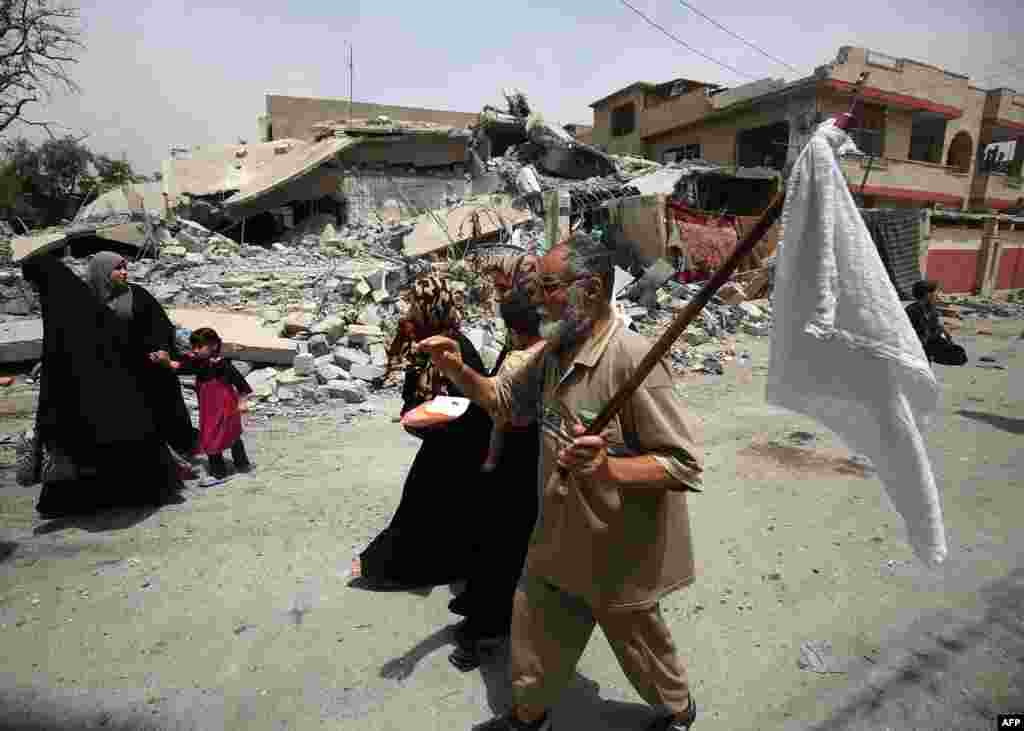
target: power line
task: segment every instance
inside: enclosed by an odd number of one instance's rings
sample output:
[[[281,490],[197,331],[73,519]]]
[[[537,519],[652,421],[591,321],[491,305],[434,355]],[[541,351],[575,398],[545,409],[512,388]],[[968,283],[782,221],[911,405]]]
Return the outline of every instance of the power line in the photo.
[[[729,65],[719,61],[696,49],[680,39],[665,28],[648,17],[635,7],[625,0],[619,1],[643,19],[650,25],[658,30],[688,50],[722,67],[727,69],[740,76],[751,79],[758,78],[742,72]]]
[[[743,38],[726,27],[700,11],[684,0],[678,0],[679,3],[733,37],[739,40],[751,48],[767,58],[786,67],[795,72],[800,73],[797,68],[769,54],[751,42]]]

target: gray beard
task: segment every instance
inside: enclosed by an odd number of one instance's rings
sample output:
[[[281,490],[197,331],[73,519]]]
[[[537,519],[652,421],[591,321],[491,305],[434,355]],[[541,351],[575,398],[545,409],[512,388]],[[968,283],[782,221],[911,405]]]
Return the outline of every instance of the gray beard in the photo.
[[[588,321],[582,321],[574,315],[569,315],[559,320],[544,319],[540,325],[540,334],[542,338],[549,342],[556,352],[561,354],[572,350],[583,342],[588,337],[593,325]]]

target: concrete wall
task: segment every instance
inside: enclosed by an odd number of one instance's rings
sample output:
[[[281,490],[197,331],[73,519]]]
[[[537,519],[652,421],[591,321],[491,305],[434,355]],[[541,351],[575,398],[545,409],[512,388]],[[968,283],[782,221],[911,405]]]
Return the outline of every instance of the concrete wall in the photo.
[[[973,101],[968,77],[909,59],[896,59],[896,69],[868,62],[869,49],[847,46],[841,48],[837,58],[831,69],[831,78],[851,83],[855,82],[862,71],[870,71],[868,86],[888,92],[919,98],[962,109]]]
[[[341,182],[341,191],[347,203],[349,223],[376,223],[377,219],[372,212],[381,209],[390,209],[380,211],[382,216],[391,216],[399,210],[404,217],[414,213],[409,204],[418,209],[434,209],[445,206],[447,198],[462,198],[469,194],[469,183],[461,175],[392,175],[390,180],[383,174],[369,170],[347,174]]]
[[[310,140],[314,138],[312,127],[319,122],[349,119],[349,104],[347,100],[266,95],[266,115],[269,119],[271,133],[274,139],[293,138]],[[355,102],[352,108],[352,118],[374,118],[383,114],[396,120],[419,121],[462,127],[474,124],[478,118],[478,113],[446,111],[362,102]]]
[[[930,236],[926,241],[927,255],[924,275],[929,279],[940,281],[944,292],[955,294],[973,293],[981,288],[985,258],[983,254],[984,228],[961,225],[936,225],[932,222]],[[998,244],[998,261],[993,269],[994,273],[993,282],[995,291],[1024,288],[1024,225],[1002,223],[995,240]]]
[[[653,136],[676,127],[696,121],[711,112],[713,108],[705,90],[699,89],[689,93],[667,99],[656,105],[652,105],[643,112],[641,124],[641,134],[645,137]]]
[[[686,144],[701,144],[703,159],[723,165],[736,165],[737,137],[741,131],[769,125],[777,122],[789,120],[791,115],[788,106],[779,105],[774,107],[767,107],[713,122],[670,132],[648,140],[648,152],[651,159],[660,160],[663,151]]]
[[[641,137],[641,133],[645,111],[645,92],[639,87],[627,92],[613,96],[594,108],[594,128],[592,134],[593,144],[603,148],[613,154],[628,154],[642,156],[646,155],[646,146]],[[616,137],[611,137],[611,111],[615,108],[631,102],[635,105],[636,115],[636,125],[632,134]]]
[[[1004,120],[1024,126],[1024,94],[1017,94],[1007,90],[988,94],[985,117]]]
[[[466,163],[468,148],[465,140],[428,136],[413,135],[398,139],[368,140],[342,153],[342,164],[369,165],[379,164],[398,165],[410,165],[416,167],[429,167],[457,165],[462,166]]]

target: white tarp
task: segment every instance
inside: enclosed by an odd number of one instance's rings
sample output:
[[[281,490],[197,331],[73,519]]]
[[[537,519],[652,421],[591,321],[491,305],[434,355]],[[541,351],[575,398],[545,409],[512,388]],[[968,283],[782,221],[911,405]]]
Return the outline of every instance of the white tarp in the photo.
[[[904,520],[912,548],[925,565],[936,566],[946,558],[947,547],[938,492],[922,434],[938,406],[940,391],[921,344],[905,314],[835,158],[852,145],[845,133],[829,121],[820,126],[798,159],[789,182],[783,217],[784,244],[780,245],[773,302],[775,315],[767,391],[767,402],[813,417],[841,437],[852,450],[871,459],[893,505]]]

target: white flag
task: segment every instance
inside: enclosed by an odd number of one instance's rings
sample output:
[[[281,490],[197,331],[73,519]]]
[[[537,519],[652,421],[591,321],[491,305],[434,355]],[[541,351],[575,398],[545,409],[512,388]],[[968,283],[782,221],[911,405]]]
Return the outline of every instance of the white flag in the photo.
[[[789,181],[782,223],[784,244],[780,244],[773,298],[774,322],[766,398],[769,403],[812,417],[837,434],[852,450],[871,459],[892,503],[905,522],[911,546],[922,561],[933,567],[945,560],[947,549],[939,497],[922,434],[938,406],[940,390],[922,347],[902,307],[870,235],[860,215],[837,162],[837,153],[853,148],[848,136],[830,120],[820,125],[798,159]]]

